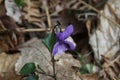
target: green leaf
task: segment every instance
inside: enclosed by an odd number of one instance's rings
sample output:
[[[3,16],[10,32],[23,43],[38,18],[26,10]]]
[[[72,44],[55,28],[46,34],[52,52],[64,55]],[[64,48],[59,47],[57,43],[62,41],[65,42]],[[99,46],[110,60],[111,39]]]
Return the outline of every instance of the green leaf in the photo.
[[[33,73],[35,71],[36,67],[34,63],[26,63],[22,68],[19,73],[22,75],[27,75]]]
[[[85,74],[89,73],[88,70],[83,67],[81,67],[80,72],[81,74]]]
[[[29,75],[27,79],[25,80],[38,80],[40,78],[36,75]]]
[[[14,0],[14,1],[17,5],[18,7],[23,6],[24,6],[25,2],[24,4],[24,0]]]
[[[79,60],[81,64],[81,65],[86,66],[86,64],[83,56],[78,52],[76,52],[79,58]]]
[[[83,56],[78,52],[75,51],[77,54],[79,58],[79,60],[81,64],[81,66],[80,73],[83,74],[89,73],[89,71],[86,65],[86,63]]]
[[[55,39],[56,36],[54,31],[52,31],[52,32],[48,34],[48,36],[44,39],[42,40],[44,41],[42,41],[45,46],[47,47],[50,52],[52,52],[53,47],[56,42],[56,37]]]
[[[93,68],[94,64],[90,64],[90,68],[89,73],[92,73],[93,72]]]

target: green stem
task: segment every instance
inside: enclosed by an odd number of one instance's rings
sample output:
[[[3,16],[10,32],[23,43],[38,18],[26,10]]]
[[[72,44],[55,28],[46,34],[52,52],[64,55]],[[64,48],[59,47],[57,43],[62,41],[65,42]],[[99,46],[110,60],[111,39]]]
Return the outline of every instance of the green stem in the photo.
[[[55,60],[53,55],[52,58],[52,62],[53,72],[54,80],[57,80],[56,75],[55,64]]]

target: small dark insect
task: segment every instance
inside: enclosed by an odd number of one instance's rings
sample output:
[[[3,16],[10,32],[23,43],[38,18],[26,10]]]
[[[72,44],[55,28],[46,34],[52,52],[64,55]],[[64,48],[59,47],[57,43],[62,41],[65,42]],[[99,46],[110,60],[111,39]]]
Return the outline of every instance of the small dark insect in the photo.
[[[60,25],[62,24],[58,21],[57,21],[54,27],[57,33],[58,32],[62,32],[61,27]]]

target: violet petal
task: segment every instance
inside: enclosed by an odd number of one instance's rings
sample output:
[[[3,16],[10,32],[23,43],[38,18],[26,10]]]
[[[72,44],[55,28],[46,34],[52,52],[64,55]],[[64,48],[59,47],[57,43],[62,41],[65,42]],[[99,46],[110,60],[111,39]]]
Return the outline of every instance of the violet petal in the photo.
[[[63,41],[65,40],[60,37],[63,35],[62,32],[58,32],[57,31],[56,36],[57,41]]]
[[[52,53],[52,56],[56,56],[54,55],[59,54],[65,51],[66,49],[67,51],[67,48],[66,44],[58,42],[54,45]]]
[[[64,40],[70,36],[72,34],[73,30],[73,25],[70,25],[66,28],[65,29],[61,34],[59,32],[57,35],[59,39],[60,40]]]
[[[68,47],[66,48],[69,50],[74,50],[75,48],[75,47],[72,42],[68,41],[64,41],[64,45],[65,43]]]

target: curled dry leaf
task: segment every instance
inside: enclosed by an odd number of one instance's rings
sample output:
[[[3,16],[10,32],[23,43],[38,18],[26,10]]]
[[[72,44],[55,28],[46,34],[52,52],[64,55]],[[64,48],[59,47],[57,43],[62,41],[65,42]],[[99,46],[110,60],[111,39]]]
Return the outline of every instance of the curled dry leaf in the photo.
[[[95,30],[97,31],[92,32],[94,33],[90,35],[90,39],[89,43],[90,43],[95,53],[95,57],[97,61],[100,61],[102,59],[101,56],[107,54],[109,55],[108,58],[113,58],[111,57],[115,56],[116,52],[120,49],[119,46],[120,31],[119,27],[120,29],[120,27],[116,25],[107,19],[102,16],[99,16],[100,20],[100,22],[97,29]],[[107,4],[105,6],[103,10],[101,10],[101,14],[105,14],[104,15],[112,20],[116,21],[119,25],[120,16],[119,13],[120,15],[120,9],[119,11],[120,5],[118,4],[120,0],[109,0]]]

